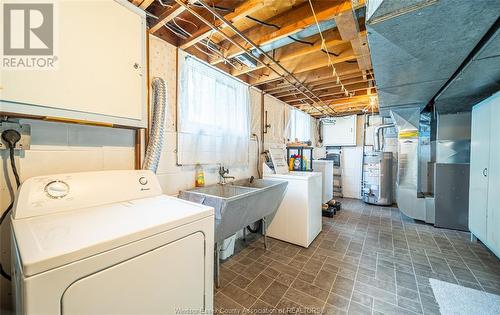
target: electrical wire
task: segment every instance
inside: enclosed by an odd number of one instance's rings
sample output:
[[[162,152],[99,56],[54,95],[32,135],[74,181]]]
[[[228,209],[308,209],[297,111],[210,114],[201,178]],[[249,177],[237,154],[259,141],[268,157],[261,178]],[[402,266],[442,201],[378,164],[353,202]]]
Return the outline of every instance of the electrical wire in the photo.
[[[281,27],[275,24],[266,22],[253,17],[248,15],[245,16],[245,17],[261,25],[275,28],[279,30],[281,29]],[[286,36],[290,39],[296,42],[313,46],[315,44],[312,42],[305,41],[303,40],[297,39],[291,36]]]
[[[322,49],[323,49],[327,52],[328,60],[328,65],[332,67],[332,75],[336,78],[337,84],[340,84],[342,92],[344,92],[347,97],[349,94],[349,92],[345,87],[341,81],[339,76],[336,70],[330,57],[330,54],[327,47],[325,38],[323,36],[314,8],[311,0],[309,0],[309,2],[317,28],[321,38],[322,44],[321,42]],[[327,105],[329,106],[331,103]]]
[[[211,7],[220,11],[229,12],[231,13],[234,12],[234,9],[227,8],[215,5],[212,5]],[[203,8],[203,5],[200,4],[196,2],[191,4],[191,5],[198,7]]]
[[[15,162],[15,147],[9,144],[9,148],[10,162],[13,174],[14,175],[17,188],[19,188],[20,184],[20,180],[19,176]],[[7,208],[2,214],[0,218],[0,226],[4,221],[13,208],[14,203],[14,199],[13,199],[10,204]],[[6,279],[10,281],[11,281],[11,277],[3,268],[2,264],[0,262],[0,275]]]

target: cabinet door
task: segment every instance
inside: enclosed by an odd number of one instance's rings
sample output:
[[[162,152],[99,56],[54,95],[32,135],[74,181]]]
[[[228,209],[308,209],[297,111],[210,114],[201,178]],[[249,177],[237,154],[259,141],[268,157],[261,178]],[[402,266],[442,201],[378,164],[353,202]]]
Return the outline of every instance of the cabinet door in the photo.
[[[500,255],[500,138],[498,135],[498,125],[497,120],[500,115],[500,93],[498,93],[489,99],[488,106],[490,109],[490,116],[492,121],[490,132],[489,166],[488,173],[488,202],[487,225],[487,242],[490,249],[498,255]]]
[[[488,198],[488,168],[490,156],[490,107],[486,103],[482,103],[473,107],[472,116],[471,145],[470,178],[469,207],[469,230],[484,242],[486,239]]]
[[[96,1],[71,0],[73,1],[58,1],[54,10],[56,39],[54,52],[58,59],[55,69],[45,70],[16,70],[2,71],[2,79],[3,89],[1,99],[8,102],[2,104],[7,112],[118,124],[130,126],[145,126],[146,116],[145,103],[146,99],[145,58],[145,35],[146,31],[144,17],[127,7],[131,3],[110,0]]]

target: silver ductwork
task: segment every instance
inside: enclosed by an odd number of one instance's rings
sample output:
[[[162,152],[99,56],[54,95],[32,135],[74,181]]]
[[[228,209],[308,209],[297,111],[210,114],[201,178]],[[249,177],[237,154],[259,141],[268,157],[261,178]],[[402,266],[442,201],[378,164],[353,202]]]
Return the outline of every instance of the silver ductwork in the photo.
[[[372,0],[367,2],[367,20],[366,25],[374,73],[377,81],[377,89],[380,109],[404,106],[424,107],[446,83],[498,18],[500,10],[500,1],[496,0],[466,1],[460,0]],[[498,46],[493,45],[490,54],[484,54],[482,61],[485,67],[475,67],[473,73],[488,71],[491,79],[499,71],[493,60],[487,66],[485,57],[498,54]],[[464,81],[464,89],[470,89],[475,87],[473,76],[471,81]],[[459,96],[458,103],[462,102]]]
[[[164,141],[166,124],[167,100],[167,93],[165,80],[161,78],[154,78],[152,82],[152,89],[153,95],[152,99],[153,105],[153,112],[151,130],[149,139],[143,164],[143,169],[151,170],[156,173],[160,159],[162,149]]]
[[[396,183],[396,198],[398,206],[401,212],[411,218],[424,221],[426,220],[426,207],[424,198],[419,198],[417,193],[418,189],[418,169],[419,161],[418,157],[419,137],[418,127],[420,118],[420,110],[417,106],[416,108],[397,109],[391,110],[391,115],[396,126],[398,134],[398,171]]]

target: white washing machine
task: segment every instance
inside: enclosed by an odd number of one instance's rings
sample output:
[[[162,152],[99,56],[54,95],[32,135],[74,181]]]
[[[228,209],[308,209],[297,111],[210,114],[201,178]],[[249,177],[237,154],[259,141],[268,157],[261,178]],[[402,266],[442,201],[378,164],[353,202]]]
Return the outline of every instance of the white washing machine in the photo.
[[[322,179],[323,183],[322,188],[322,203],[325,204],[333,199],[333,161],[329,160],[312,160],[313,171],[322,173]]]
[[[180,310],[211,311],[213,307],[213,271],[214,217],[212,208],[163,195],[155,175],[149,171],[107,171],[56,175],[30,178],[21,186],[13,213],[12,226],[13,287],[17,314],[174,314]]]
[[[288,181],[288,186],[283,200],[275,215],[270,221],[266,231],[267,236],[302,246],[307,248],[321,231],[322,227],[322,173],[316,172],[291,172],[287,174],[264,174],[264,178],[278,179]]]

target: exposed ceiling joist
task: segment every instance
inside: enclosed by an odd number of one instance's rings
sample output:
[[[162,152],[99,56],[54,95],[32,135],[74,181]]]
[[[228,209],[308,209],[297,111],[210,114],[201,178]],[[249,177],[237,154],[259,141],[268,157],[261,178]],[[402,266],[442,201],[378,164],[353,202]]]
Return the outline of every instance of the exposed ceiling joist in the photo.
[[[295,74],[298,74],[325,67],[329,65],[329,60],[326,58],[324,53],[322,51],[309,55],[308,58],[293,60],[287,62],[283,62],[283,67],[284,66]],[[250,84],[257,85],[267,81],[279,78],[280,76],[265,69],[266,70],[261,70],[254,74],[258,76],[257,78],[250,79]],[[348,43],[347,46],[342,47],[344,51],[340,53],[338,57],[332,57],[331,59],[333,64],[337,64],[352,60],[356,58],[352,49]]]
[[[268,24],[277,25],[279,29],[263,25],[259,25],[244,33],[248,37],[258,45],[262,46],[287,36],[292,35],[315,23],[315,19],[311,13],[311,9],[309,3],[304,3],[295,9],[285,12],[266,22]],[[322,22],[332,18],[341,13],[352,8],[350,0],[343,1],[315,1],[315,7],[316,15],[318,22]],[[242,53],[237,47],[230,46],[225,53],[225,58],[232,58]],[[240,38],[235,37],[235,40],[239,41],[245,48],[252,48]],[[212,61],[212,64],[220,63],[224,60],[221,58]]]
[[[144,0],[144,2],[143,0],[139,6],[142,9],[146,10],[155,0]]]
[[[234,11],[226,15],[225,14],[225,19],[233,23],[246,16],[251,14],[256,11],[264,7],[266,1],[258,0],[247,0],[240,5],[234,9]],[[208,38],[212,32],[212,28],[208,26],[204,26],[194,33],[193,36],[185,40],[182,40],[179,45],[179,48],[186,49],[199,42],[206,38]],[[218,27],[222,30],[227,26],[219,20],[214,21],[214,26]]]
[[[339,85],[338,87],[334,87],[326,90],[320,91],[316,91],[319,93],[317,93],[320,98],[332,97],[336,96],[341,97],[345,94],[344,93]],[[353,84],[349,85],[349,91],[354,93],[360,91],[365,90],[371,88],[366,81]],[[304,100],[306,99],[300,96],[292,95],[294,96],[289,96],[278,98],[286,103],[291,102]]]
[[[336,82],[330,82],[330,83],[319,85],[315,87],[310,86],[312,91],[317,91],[321,93],[328,90],[328,89],[335,88],[340,88],[341,86],[340,84],[336,84]],[[361,83],[366,82],[364,83],[368,84],[368,80],[366,80],[361,77],[357,77],[352,79],[343,80],[343,84],[347,87],[348,87],[353,84]],[[288,91],[284,91],[286,92],[274,93],[270,93],[274,96],[278,98],[295,95],[295,93]]]
[[[275,57],[279,62],[283,62],[299,58],[309,58],[309,55],[313,53],[318,52],[322,50],[322,44],[321,39],[318,34],[312,39],[307,40],[314,42],[314,45],[306,45],[302,43],[293,43],[277,49],[273,51]],[[338,51],[344,47],[335,47],[347,43],[340,38],[340,34],[336,31],[331,31],[325,39],[325,45],[329,51]],[[238,70],[234,70],[231,74],[236,76],[258,70],[264,67],[260,65],[256,67],[251,67],[245,66]]]
[[[175,3],[172,7],[164,11],[159,17],[155,24],[152,25],[149,30],[150,33],[153,33],[157,32],[160,28],[164,26],[164,24],[170,21],[176,17],[183,12],[184,12],[185,8]]]

